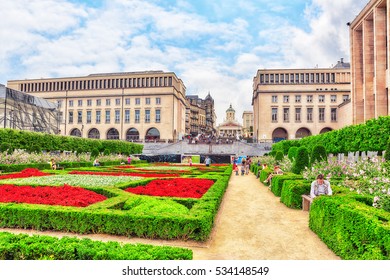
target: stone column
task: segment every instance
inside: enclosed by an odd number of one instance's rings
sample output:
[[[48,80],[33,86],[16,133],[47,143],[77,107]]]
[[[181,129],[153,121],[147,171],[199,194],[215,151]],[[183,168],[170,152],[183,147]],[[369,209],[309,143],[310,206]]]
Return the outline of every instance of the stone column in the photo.
[[[386,52],[386,8],[378,7],[374,11],[374,44],[375,74],[374,82],[375,102],[375,117],[387,115],[388,111],[388,98],[386,88],[386,59],[387,61]]]
[[[362,26],[360,25],[352,29],[351,30],[351,52],[352,56],[351,61],[351,70],[353,75],[352,80],[352,92],[353,114],[353,124],[358,124],[364,122],[363,89],[363,41]]]
[[[374,94],[375,94],[373,85],[374,75],[374,25],[372,17],[363,20],[363,82],[364,110],[364,122],[374,117],[374,111],[375,98]]]

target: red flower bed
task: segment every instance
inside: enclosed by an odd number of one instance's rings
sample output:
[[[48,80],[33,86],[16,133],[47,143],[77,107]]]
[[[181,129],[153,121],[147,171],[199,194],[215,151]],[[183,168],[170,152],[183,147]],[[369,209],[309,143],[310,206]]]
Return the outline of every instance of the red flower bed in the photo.
[[[42,186],[37,187],[27,186],[5,185],[0,185],[0,202],[10,203],[11,202],[36,204],[55,205],[67,206],[84,207],[89,205],[106,199],[106,197],[91,191],[78,187],[74,187],[64,184],[65,185],[60,187]]]
[[[80,171],[72,171],[67,174],[95,175],[114,176],[128,176],[147,177],[178,177],[181,175],[177,174],[169,174],[149,173],[141,173],[121,172],[98,172]]]
[[[128,188],[124,190],[135,194],[139,194],[155,196],[182,197],[180,198],[201,198],[208,190],[214,183],[214,181],[207,179],[187,178],[189,179],[181,178],[177,178],[169,180],[154,180],[144,186],[138,186],[134,188]]]
[[[48,176],[52,174],[45,173],[40,171],[40,170],[33,168],[27,168],[21,171],[21,172],[10,174],[0,176],[0,179],[5,179],[22,178],[31,177],[44,176]]]

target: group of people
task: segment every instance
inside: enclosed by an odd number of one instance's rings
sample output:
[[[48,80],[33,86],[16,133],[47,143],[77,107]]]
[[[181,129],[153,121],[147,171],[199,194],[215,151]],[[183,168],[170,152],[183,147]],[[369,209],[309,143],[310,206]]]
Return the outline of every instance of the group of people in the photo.
[[[313,198],[323,195],[332,195],[333,192],[329,181],[324,179],[324,174],[319,174],[316,178],[311,184],[310,195]],[[284,174],[283,170],[281,169],[279,165],[275,165],[272,173],[269,174],[266,180],[262,182],[266,184],[271,184],[272,178],[275,176]],[[249,156],[247,160],[243,159],[241,165],[241,175],[249,174],[249,170],[251,162],[251,158],[250,160]],[[258,172],[255,178],[259,178],[261,170],[267,168],[267,164],[262,164],[258,160],[257,164],[259,167]],[[237,176],[239,173],[239,168],[236,157],[233,162],[233,170]]]
[[[234,158],[233,161],[233,170],[237,176],[238,175],[241,170],[241,175],[247,175],[249,174],[250,166],[252,162],[252,159],[249,157],[245,157],[247,158],[242,158],[241,163],[238,163],[238,162],[237,158]]]

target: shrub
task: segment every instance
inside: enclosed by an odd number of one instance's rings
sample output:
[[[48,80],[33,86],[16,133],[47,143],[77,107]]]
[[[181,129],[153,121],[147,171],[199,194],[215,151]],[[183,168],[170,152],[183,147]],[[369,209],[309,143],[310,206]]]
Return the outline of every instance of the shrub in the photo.
[[[297,152],[297,156],[296,160],[295,160],[292,168],[292,172],[296,174],[300,174],[305,168],[309,166],[309,157],[307,149],[304,147],[299,147]]]
[[[288,153],[288,158],[292,161],[294,161],[297,157],[298,147],[294,146],[292,147],[290,147]]]
[[[386,147],[385,155],[384,157],[386,161],[390,161],[390,140],[389,140]]]
[[[351,194],[340,196],[324,196],[314,199],[310,209],[309,218],[309,226],[311,230],[317,234],[320,238],[329,248],[343,259],[352,260],[390,260],[390,228],[389,224],[390,218],[390,213],[367,205],[370,204],[371,198],[360,195]]]
[[[284,156],[282,151],[277,151],[275,156],[275,160],[278,162],[282,160],[283,160],[283,158]]]
[[[93,148],[95,149],[92,149],[91,154],[91,158],[95,158],[99,156],[99,150],[97,148]]]
[[[326,150],[324,146],[322,145],[315,145],[313,149],[311,154],[310,161],[310,165],[314,164],[316,161],[320,162],[325,160],[327,159]]]

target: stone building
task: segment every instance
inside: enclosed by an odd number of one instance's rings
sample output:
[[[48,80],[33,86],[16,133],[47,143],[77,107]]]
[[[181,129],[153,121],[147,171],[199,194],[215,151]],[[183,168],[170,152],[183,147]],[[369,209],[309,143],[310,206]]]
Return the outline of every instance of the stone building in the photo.
[[[8,81],[8,87],[34,95],[56,103],[60,112],[60,134],[99,139],[116,139],[132,141],[174,141],[182,139],[185,134],[186,115],[187,101],[185,97],[186,93],[186,88],[182,80],[177,77],[174,72],[152,71],[132,72],[99,74],[77,77],[14,80]]]
[[[226,118],[223,123],[219,124],[217,127],[217,133],[218,137],[227,140],[225,139],[229,139],[231,140],[240,138],[242,135],[242,125],[238,123],[238,122],[235,118],[235,111],[232,106],[231,104],[230,106],[226,111]]]
[[[350,65],[341,59],[334,67],[330,68],[296,69],[276,69],[258,70],[253,82],[253,93],[252,100],[254,119],[254,123],[253,136],[256,141],[267,142],[273,142],[285,139],[296,139],[329,131],[342,127],[348,124],[349,120],[339,113],[350,110],[349,100],[350,96]]]
[[[243,122],[243,126],[242,130],[243,130],[242,136],[245,138],[253,138],[253,127],[254,123],[253,116],[253,112],[251,111],[244,111],[242,116]]]
[[[215,134],[216,129],[215,128],[216,114],[215,112],[214,101],[209,92],[205,99],[201,99],[198,95],[187,95],[186,98],[188,102],[187,114],[186,121],[187,121],[186,128],[187,134],[194,136],[196,136],[199,134],[204,134],[211,135]]]
[[[353,124],[358,124],[379,116],[389,115],[389,95],[390,73],[389,69],[390,55],[390,30],[390,23],[389,19],[390,9],[390,0],[371,0],[353,21],[349,23],[350,30],[351,66],[352,80],[351,78],[352,90],[352,104]]]

